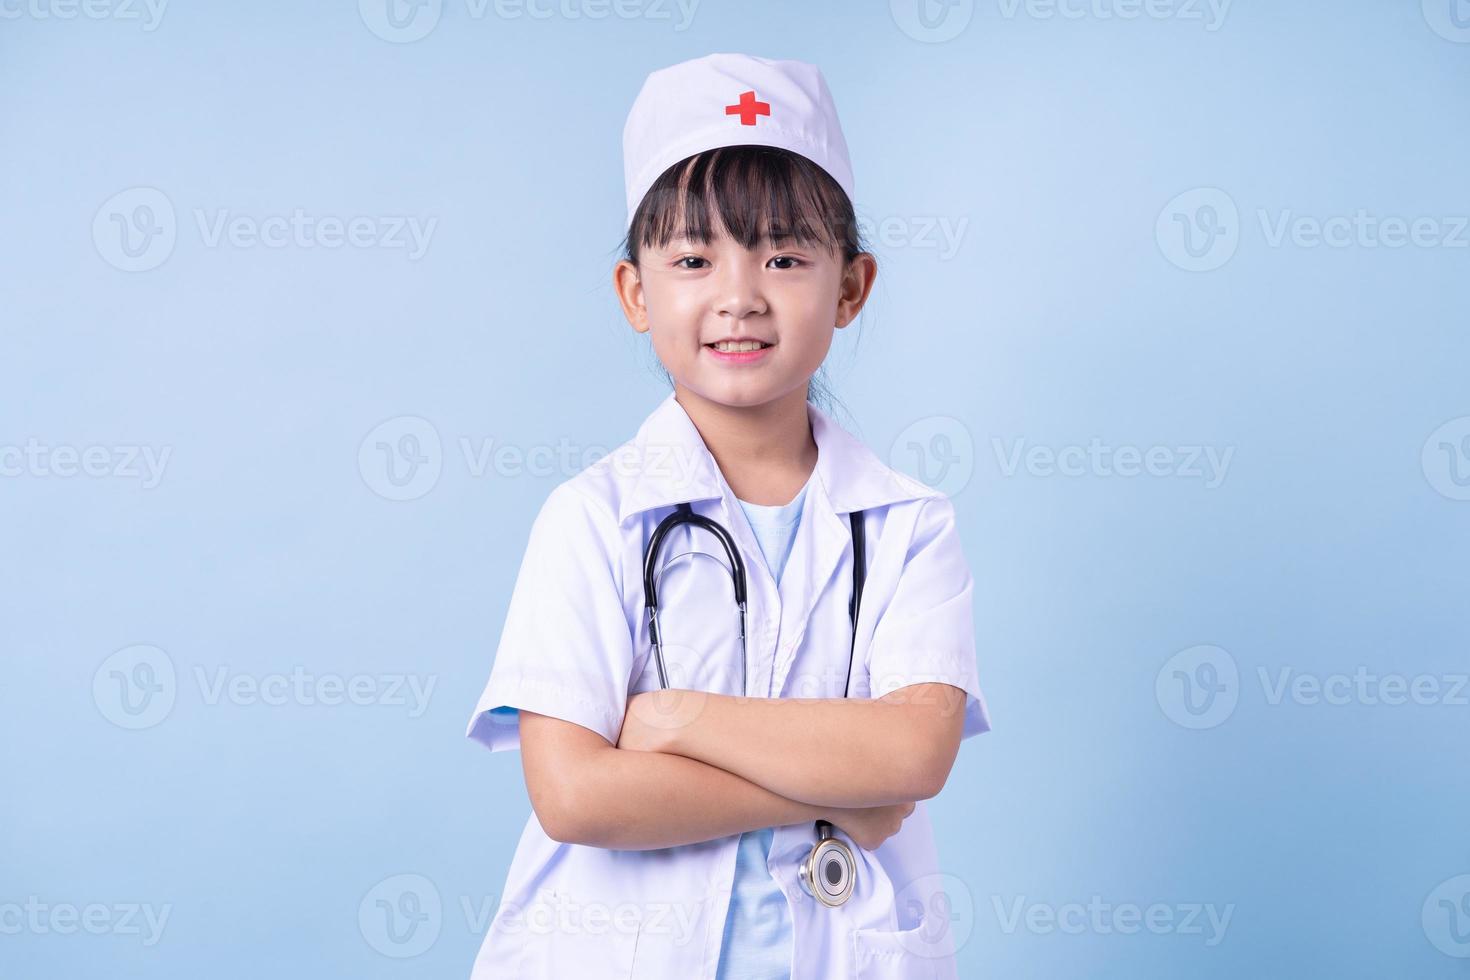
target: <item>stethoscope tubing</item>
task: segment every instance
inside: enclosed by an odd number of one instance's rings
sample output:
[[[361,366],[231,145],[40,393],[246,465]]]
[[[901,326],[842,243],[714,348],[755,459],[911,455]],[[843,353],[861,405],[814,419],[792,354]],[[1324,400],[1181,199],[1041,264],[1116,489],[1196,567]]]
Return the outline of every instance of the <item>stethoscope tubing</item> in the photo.
[[[729,532],[717,521],[693,512],[686,501],[663,519],[654,531],[646,549],[644,565],[644,582],[645,604],[648,611],[650,637],[654,645],[656,665],[661,689],[668,689],[669,686],[662,646],[662,636],[658,624],[658,607],[656,582],[657,560],[665,538],[677,525],[690,524],[706,529],[720,541],[730,562],[735,601],[739,610],[741,657],[741,693],[745,694],[747,653],[746,640],[747,580],[746,569],[738,548]]]

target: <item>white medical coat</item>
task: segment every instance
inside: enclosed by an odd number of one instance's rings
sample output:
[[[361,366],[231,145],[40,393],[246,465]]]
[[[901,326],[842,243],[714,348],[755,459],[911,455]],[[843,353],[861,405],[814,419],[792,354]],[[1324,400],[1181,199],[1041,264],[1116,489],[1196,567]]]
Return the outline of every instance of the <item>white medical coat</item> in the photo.
[[[747,694],[762,697],[842,697],[849,654],[852,551],[848,513],[864,510],[868,572],[861,601],[849,697],[877,697],[913,683],[943,682],[965,690],[963,738],[991,727],[976,672],[971,575],[962,553],[952,505],[944,495],[892,469],[815,405],[807,407],[819,455],[785,573],[778,587],[733,494],[687,413],[670,393],[645,421],[633,439],[553,489],[533,523],[488,681],[466,733],[494,751],[519,748],[516,708],[573,721],[617,743],[628,696],[659,687],[644,607],[644,549],[659,521],[681,501],[724,525],[740,548],[748,576]],[[518,843],[498,907],[473,967],[472,980],[509,978],[714,980],[740,835],[662,849],[620,850],[556,842],[543,831],[533,810]],[[837,829],[859,860],[855,891],[845,906],[827,909],[803,891],[796,869],[816,840],[811,820],[775,828],[768,867],[790,902],[794,933],[793,980],[844,978],[948,978],[956,976],[943,884],[925,801],[919,802],[898,833],[870,852]],[[738,617],[723,552],[708,532],[686,526],[673,530],[662,548],[665,570],[657,585],[670,686],[740,694]],[[691,550],[720,559],[682,557]]]

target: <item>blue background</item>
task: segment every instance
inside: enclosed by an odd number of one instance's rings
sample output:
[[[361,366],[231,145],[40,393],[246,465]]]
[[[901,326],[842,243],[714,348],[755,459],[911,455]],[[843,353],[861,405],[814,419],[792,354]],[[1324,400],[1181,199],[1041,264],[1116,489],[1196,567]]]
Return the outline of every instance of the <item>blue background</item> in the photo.
[[[1464,702],[1387,705],[1357,692],[1340,705],[1271,695],[1277,678],[1367,672],[1438,679],[1442,695],[1467,668],[1468,441],[1467,247],[1325,246],[1269,234],[1282,217],[1430,217],[1447,237],[1470,206],[1465,174],[1470,43],[1447,1],[1233,3],[1222,20],[1182,0],[1124,19],[1125,0],[1073,0],[1066,15],[999,0],[932,10],[925,29],[911,6],[702,2],[686,25],[672,4],[598,18],[585,0],[538,19],[453,0],[419,9],[420,39],[395,38],[372,3],[169,4],[151,28],[112,1],[67,20],[60,0],[24,0],[0,19],[0,281],[0,463],[0,852],[0,973],[7,977],[466,977],[529,810],[517,753],[489,755],[462,734],[486,675],[531,519],[550,489],[581,466],[474,465],[478,448],[616,447],[664,395],[645,341],[625,325],[609,285],[624,220],[620,127],[647,71],[718,50],[819,64],[838,102],[881,275],[858,329],[843,332],[827,366],[842,422],[898,465],[952,492],[975,579],[979,667],[995,730],[965,743],[947,789],[929,804],[955,898],[964,977],[1465,976],[1470,969],[1470,846]],[[234,244],[199,230],[224,212],[257,224],[298,209],[310,217],[436,220],[427,248]],[[1230,908],[1226,932],[1051,927],[1011,912],[1092,903]],[[1014,447],[1085,447],[1092,441],[1171,453],[1165,476],[1005,465]],[[217,676],[257,683],[296,672],[376,684],[373,704],[210,696]],[[440,899],[408,947],[373,922],[407,883]],[[25,904],[107,907],[100,936],[17,922]],[[172,705],[137,729],[119,687],[138,654]],[[27,444],[106,453],[105,474],[65,476],[15,454]],[[141,253],[154,267],[126,272],[116,220],[174,230]],[[429,430],[422,482],[398,487],[383,462]],[[1170,658],[1204,645],[1220,689],[1187,691]],[[1218,486],[1190,472],[1182,446],[1232,452]],[[159,942],[126,929],[127,904],[169,909]],[[129,446],[170,453],[155,486],[124,465]],[[419,712],[387,688],[404,675],[434,688]],[[1238,213],[1169,205],[1199,187]],[[175,217],[138,212],[139,187],[162,193]],[[1170,227],[1215,250],[1197,272]],[[965,228],[952,249],[928,227]]]

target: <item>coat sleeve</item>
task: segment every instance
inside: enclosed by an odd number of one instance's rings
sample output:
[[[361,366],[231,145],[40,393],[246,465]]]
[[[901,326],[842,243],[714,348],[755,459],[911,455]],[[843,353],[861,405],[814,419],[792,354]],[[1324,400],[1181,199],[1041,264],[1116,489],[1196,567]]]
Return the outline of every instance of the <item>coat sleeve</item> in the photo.
[[[566,482],[553,489],[534,521],[513,590],[491,672],[467,728],[467,736],[495,751],[519,748],[519,710],[524,709],[570,721],[600,734],[615,745],[622,725],[633,662],[633,642],[623,605],[615,518],[601,503]]]
[[[929,682],[948,683],[966,692],[962,739],[991,730],[988,711],[978,680],[972,603],[973,582],[957,531],[953,503],[946,497],[933,497],[923,503],[893,598],[876,625],[868,653],[870,696],[877,698],[908,685]]]

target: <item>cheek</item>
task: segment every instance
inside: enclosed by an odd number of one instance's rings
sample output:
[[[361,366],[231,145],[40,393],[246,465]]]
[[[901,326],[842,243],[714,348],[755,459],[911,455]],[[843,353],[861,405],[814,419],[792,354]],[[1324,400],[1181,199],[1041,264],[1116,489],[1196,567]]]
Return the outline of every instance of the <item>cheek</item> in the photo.
[[[836,270],[812,270],[797,283],[792,283],[791,288],[782,290],[780,296],[781,303],[793,321],[814,326],[834,327],[840,298],[840,278]]]
[[[832,344],[837,319],[837,295],[835,285],[830,288],[825,284],[819,289],[806,289],[784,297],[784,318],[787,322],[787,338],[800,360],[815,369],[824,359]]]
[[[644,295],[653,348],[661,358],[687,356],[683,350],[692,345],[692,338],[697,335],[699,319],[699,301],[690,292],[646,285]]]

